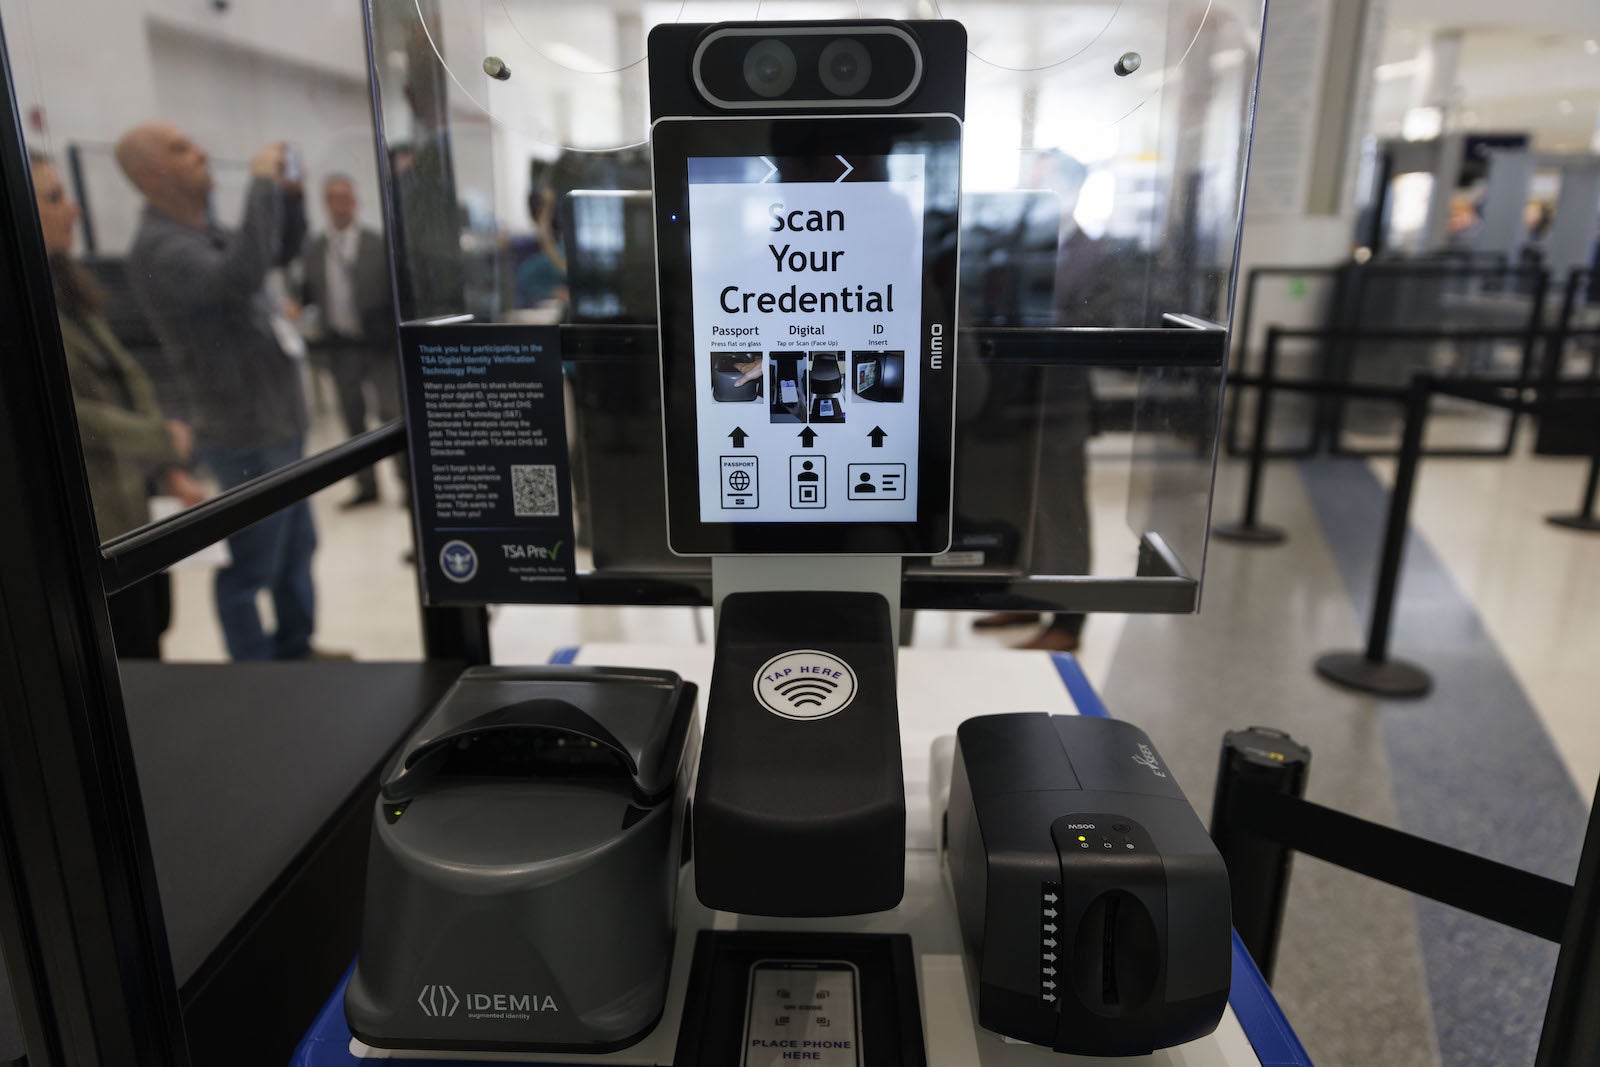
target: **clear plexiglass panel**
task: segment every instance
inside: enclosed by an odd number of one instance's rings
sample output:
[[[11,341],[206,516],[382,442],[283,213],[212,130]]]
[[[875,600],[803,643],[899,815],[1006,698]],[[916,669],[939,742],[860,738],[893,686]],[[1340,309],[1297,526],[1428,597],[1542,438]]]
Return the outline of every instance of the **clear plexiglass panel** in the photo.
[[[604,326],[653,324],[656,303],[649,164],[648,34],[656,24],[866,18],[961,20],[968,33],[962,189],[956,536],[949,556],[909,564],[917,574],[1000,578],[1121,578],[1177,572],[1197,577],[1203,562],[1226,326],[1259,37],[1260,5],[1193,0],[1042,3],[623,3],[602,8],[537,0],[431,3],[426,0],[371,0],[372,49],[385,159],[391,176],[402,318],[567,324],[571,340]],[[674,559],[665,546],[661,479],[659,382],[653,343],[630,358],[591,359],[565,352],[580,561],[597,572],[662,574],[705,571],[705,561]],[[1052,328],[1111,327],[1115,333],[1063,335]],[[1196,334],[1179,344],[1135,331]]]

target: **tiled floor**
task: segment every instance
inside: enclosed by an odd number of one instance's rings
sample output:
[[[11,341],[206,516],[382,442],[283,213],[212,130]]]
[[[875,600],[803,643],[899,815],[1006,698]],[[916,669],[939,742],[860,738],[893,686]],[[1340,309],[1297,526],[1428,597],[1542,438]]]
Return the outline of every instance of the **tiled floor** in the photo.
[[[1318,651],[1360,645],[1389,464],[1338,461],[1270,466],[1262,516],[1289,529],[1290,543],[1271,550],[1212,544],[1203,610],[1199,617],[1095,616],[1086,630],[1082,661],[1114,713],[1145,725],[1205,814],[1222,730],[1262,721],[1285,727],[1313,749],[1312,799],[1569,878],[1575,830],[1600,771],[1600,538],[1549,527],[1542,516],[1575,507],[1584,463],[1519,455],[1507,460],[1431,459],[1422,470],[1413,516],[1414,532],[1394,649],[1436,670],[1440,689],[1428,704],[1400,705],[1351,696],[1313,678],[1309,661]],[[1277,990],[1318,1064],[1389,1065],[1517,1062],[1536,1034],[1550,951],[1351,874],[1303,858],[1298,861],[1279,963]],[[386,502],[347,513],[336,506],[351,490],[339,485],[317,497],[320,645],[370,659],[415,657],[420,651],[414,572],[400,560],[411,539],[391,473],[385,468]],[[696,643],[710,630],[709,612],[678,608],[497,607],[492,622],[497,660],[540,663],[557,647],[603,641]],[[1127,462],[1105,441],[1090,484],[1099,568],[1126,566]],[[188,567],[175,573],[176,619],[165,643],[169,659],[220,658],[206,569]],[[925,647],[999,647],[1027,633],[977,634],[967,614],[921,613],[913,640]],[[1529,798],[1551,809],[1527,813],[1547,826],[1539,836],[1496,822]],[[1240,466],[1223,463],[1216,515],[1230,518],[1238,498]],[[1487,832],[1518,835],[1511,845],[1484,838]]]

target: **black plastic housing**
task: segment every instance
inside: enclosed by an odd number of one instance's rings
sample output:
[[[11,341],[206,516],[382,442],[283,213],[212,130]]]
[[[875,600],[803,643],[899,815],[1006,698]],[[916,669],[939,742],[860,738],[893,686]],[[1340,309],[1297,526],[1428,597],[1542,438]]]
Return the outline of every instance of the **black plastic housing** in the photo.
[[[696,752],[696,687],[668,671],[551,665],[537,668],[470,667],[441,699],[387,768],[373,818],[359,958],[343,999],[351,1034],[378,1048],[449,1051],[605,1053],[632,1045],[654,1028],[665,1007],[674,941],[683,819]]]
[[[963,936],[977,979],[978,1022],[990,1031],[1066,1053],[1099,1056],[1138,1055],[1194,1040],[1214,1030],[1226,1005],[1231,982],[1231,930],[1227,870],[1194,812],[1144,733],[1125,721],[1021,712],[970,719],[959,727],[947,819],[948,859]]]
[[[662,24],[651,29],[648,40],[651,121],[664,117],[826,113],[863,114],[937,114],[964,115],[966,54],[966,31],[959,22],[948,20],[904,21],[882,20],[842,20],[745,23],[688,24]],[[759,30],[759,39],[784,39],[786,33],[814,34],[827,30],[827,39],[847,39],[862,28],[888,29],[905,34],[916,49],[920,70],[910,93],[890,106],[864,92],[853,98],[813,92],[804,71],[792,91],[766,101],[749,97],[737,111],[717,104],[702,93],[694,78],[699,45],[714,34],[745,29]],[[707,61],[719,62],[717,54],[710,50]],[[797,111],[796,101],[805,98],[805,109]],[[797,49],[801,56],[809,56],[802,44]]]
[[[697,896],[708,907],[735,913],[790,917],[859,914],[897,907],[904,893],[905,801],[896,694],[894,652],[887,601],[878,594],[833,592],[751,592],[729,594],[722,602],[693,812]],[[757,699],[756,683],[764,665],[776,656],[809,649],[844,661],[853,671],[856,690],[851,702],[835,714],[813,719],[789,718],[768,709]]]

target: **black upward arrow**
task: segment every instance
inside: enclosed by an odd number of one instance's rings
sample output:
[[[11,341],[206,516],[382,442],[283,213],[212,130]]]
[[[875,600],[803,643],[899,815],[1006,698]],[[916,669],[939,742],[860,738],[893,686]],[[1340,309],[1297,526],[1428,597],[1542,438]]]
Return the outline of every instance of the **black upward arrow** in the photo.
[[[745,444],[748,434],[739,427],[735,427],[728,436],[732,437],[733,447],[738,448],[743,448]]]
[[[797,435],[801,438],[804,448],[812,448],[817,435],[814,430],[807,426]]]
[[[867,434],[871,440],[872,447],[877,448],[882,447],[883,441],[887,434],[881,427],[876,426]]]

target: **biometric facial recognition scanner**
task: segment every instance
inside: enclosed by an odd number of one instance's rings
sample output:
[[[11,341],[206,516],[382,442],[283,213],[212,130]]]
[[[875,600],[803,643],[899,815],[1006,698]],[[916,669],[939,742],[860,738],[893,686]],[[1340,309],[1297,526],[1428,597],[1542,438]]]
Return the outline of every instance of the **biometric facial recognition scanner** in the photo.
[[[424,720],[386,771],[374,817],[361,956],[344,997],[353,1036],[372,1048],[445,1058],[503,1053],[584,1062],[771,1067],[798,1058],[832,1067],[927,1064],[912,937],[876,913],[922,908],[929,898],[907,893],[907,804],[895,655],[904,557],[936,557],[951,545],[961,169],[967,40],[958,22],[851,21],[658,25],[648,35],[651,195],[569,197],[569,221],[648,217],[655,241],[667,546],[678,556],[711,558],[717,634],[702,731],[693,686],[669,671],[610,668],[473,668]],[[963,940],[973,1019],[992,1033],[1062,1052],[1112,1056],[1150,1050],[1209,1033],[1226,1003],[1229,952],[1226,873],[1147,738],[1128,724],[975,706],[958,734],[947,805],[935,805],[948,863],[932,909]],[[613,261],[573,259],[573,274],[622,275],[632,242]],[[756,1012],[773,1001],[799,1004],[794,1015]]]
[[[716,655],[694,811],[697,893],[705,905],[744,914],[797,916],[853,914],[893,908],[902,894],[905,813],[893,661],[901,556],[941,553],[949,546],[961,120],[964,105],[965,33],[955,22],[860,22],[657,27],[650,36],[653,163],[670,545],[679,554],[711,555],[718,614]],[[760,362],[772,367],[770,405],[732,404],[728,370],[754,371]],[[875,364],[895,352],[898,390],[850,390],[851,361]]]

